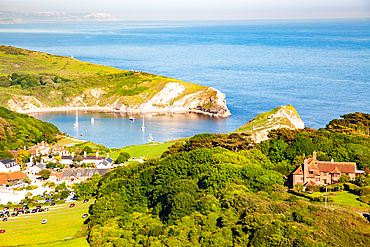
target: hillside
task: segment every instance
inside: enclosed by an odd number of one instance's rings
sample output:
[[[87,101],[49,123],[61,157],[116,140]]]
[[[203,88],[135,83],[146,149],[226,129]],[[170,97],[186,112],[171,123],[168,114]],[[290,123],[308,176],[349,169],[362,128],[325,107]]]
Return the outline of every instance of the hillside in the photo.
[[[225,95],[215,89],[174,79],[154,75],[143,72],[127,71],[105,66],[82,62],[73,58],[58,56],[6,46],[0,46],[0,105],[19,112],[59,109],[67,109],[71,107],[81,107],[105,111],[138,112],[194,112],[225,117],[230,115],[225,102]]]
[[[52,143],[56,141],[56,135],[59,131],[57,127],[50,123],[44,122],[33,117],[27,115],[14,112],[0,106],[0,159],[5,157],[2,157],[2,152],[10,149],[15,150],[24,146],[29,146],[34,145],[42,141],[45,141],[49,143]]]
[[[159,159],[149,160],[142,164],[136,164],[118,168],[104,175],[98,184],[96,203],[89,209],[90,216],[87,222],[89,243],[93,246],[111,245],[116,246],[368,246],[370,233],[369,222],[355,213],[342,209],[334,210],[290,194],[283,185],[284,181],[282,174],[272,169],[270,158],[260,150],[252,147],[246,136],[234,133],[229,135],[200,134],[189,139],[183,144],[174,145]],[[78,185],[77,193],[82,195],[87,188],[97,187],[91,182]],[[236,143],[240,147],[238,152],[234,152]]]
[[[253,140],[258,143],[264,140],[267,140],[269,131],[273,129],[283,128],[296,129],[304,129],[304,124],[295,108],[291,105],[287,105],[278,107],[268,112],[260,114],[241,127],[234,132],[239,133],[245,133],[250,134]]]

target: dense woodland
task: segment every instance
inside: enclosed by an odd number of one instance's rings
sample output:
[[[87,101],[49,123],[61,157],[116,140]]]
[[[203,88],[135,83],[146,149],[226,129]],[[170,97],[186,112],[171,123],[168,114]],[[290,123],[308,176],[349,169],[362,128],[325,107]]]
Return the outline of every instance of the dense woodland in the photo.
[[[158,159],[148,160],[144,163],[117,168],[103,176],[76,187],[76,193],[85,198],[96,194],[96,202],[90,207],[90,216],[86,223],[88,227],[88,240],[92,246],[365,246],[370,245],[370,229],[368,221],[356,214],[340,210],[333,210],[315,205],[291,193],[283,186],[288,176],[305,157],[309,157],[315,149],[322,160],[357,161],[361,169],[369,166],[367,159],[370,149],[370,140],[368,136],[349,133],[331,132],[329,126],[321,130],[306,129],[297,131],[285,129],[270,132],[271,139],[258,145],[252,142],[248,135],[235,134],[200,134],[191,138],[183,144],[179,143],[172,146]],[[370,180],[367,175],[356,179],[356,184],[345,185],[365,192],[369,189],[361,186],[370,185]]]
[[[14,158],[13,155],[8,152],[8,150],[16,150],[25,146],[28,147],[36,144],[42,141],[45,141],[49,143],[53,143],[56,142],[56,135],[59,131],[57,127],[50,123],[44,122],[33,117],[27,115],[14,112],[3,107],[0,107],[0,159],[9,158]]]

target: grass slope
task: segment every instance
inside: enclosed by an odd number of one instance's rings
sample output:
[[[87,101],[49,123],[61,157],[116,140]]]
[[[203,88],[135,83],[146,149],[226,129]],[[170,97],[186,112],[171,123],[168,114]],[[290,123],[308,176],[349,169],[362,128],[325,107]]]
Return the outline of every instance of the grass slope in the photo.
[[[332,206],[337,206],[347,208],[355,211],[362,212],[368,212],[370,208],[370,205],[362,202],[358,200],[359,196],[353,193],[346,191],[342,191],[338,192],[332,192],[336,194],[331,196],[329,191],[328,194],[328,198],[334,199],[333,200],[333,202],[329,203]],[[315,192],[312,194],[316,197],[320,197],[319,196],[325,197],[326,192]]]
[[[38,244],[44,244],[40,246],[88,246],[86,239],[64,241],[67,239],[75,236],[75,235],[81,228],[85,219],[81,218],[83,214],[88,212],[88,207],[92,202],[87,203],[77,202],[75,207],[69,209],[69,203],[52,207],[51,206],[49,212],[44,212],[8,218],[8,222],[0,222],[0,228],[6,230],[6,233],[0,235],[0,246],[14,246],[19,245],[34,246],[38,246]],[[41,224],[43,219],[48,219],[48,224]],[[68,245],[63,244],[68,243]]]
[[[122,148],[111,154],[110,153],[110,157],[114,159],[114,160],[119,156],[120,152],[126,152],[130,154],[131,158],[135,157],[140,158],[138,157],[154,158],[158,157],[164,152],[168,149],[167,148],[175,143],[175,141],[171,141],[173,142],[159,143],[154,143],[139,145],[135,145],[129,146]]]
[[[270,111],[262,113],[258,115],[247,123],[242,126],[243,127],[238,128],[235,132],[240,133],[242,132],[251,134],[256,132],[259,131],[270,128],[275,125],[282,125],[291,126],[290,120],[284,117],[275,118],[271,118],[272,115],[277,113],[278,111],[284,107],[285,107],[287,111],[293,111],[293,113],[299,117],[299,115],[295,108],[291,105],[286,105],[288,106],[284,106],[278,107]]]
[[[105,66],[84,62],[68,57],[58,56],[6,46],[0,46],[0,104],[6,106],[11,98],[18,104],[24,100],[24,96],[33,96],[46,105],[54,107],[72,104],[76,104],[81,101],[76,99],[77,96],[81,97],[86,106],[97,106],[117,105],[121,104],[126,105],[135,106],[147,101],[164,88],[167,83],[172,82],[177,82],[183,85],[186,89],[180,97],[203,90],[203,94],[199,97],[206,97],[215,92],[211,90],[207,95],[206,87],[173,79],[142,72],[127,71]],[[20,77],[11,75],[16,72]]]

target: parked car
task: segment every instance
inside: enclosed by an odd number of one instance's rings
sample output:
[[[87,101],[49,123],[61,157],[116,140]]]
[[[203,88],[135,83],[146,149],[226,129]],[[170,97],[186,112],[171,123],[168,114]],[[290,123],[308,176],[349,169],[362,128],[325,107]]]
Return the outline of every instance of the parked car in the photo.
[[[14,211],[18,211],[18,208],[14,208]]]
[[[26,206],[25,205],[24,210],[29,210],[29,208],[30,207]]]
[[[42,208],[38,209],[38,212],[43,212],[44,210],[45,209]]]
[[[43,219],[42,222],[42,224],[46,224],[47,223],[47,219]]]
[[[5,208],[4,206],[4,211],[9,209],[9,207],[7,205]]]
[[[69,207],[74,207],[75,205],[75,203],[71,203]]]
[[[15,212],[10,215],[13,217],[18,216],[18,213]]]
[[[39,204],[36,208],[36,209],[40,209],[41,207]]]
[[[85,199],[83,202],[85,203],[89,201],[89,199]]]
[[[72,200],[78,200],[78,198],[79,197],[75,196],[70,199]]]
[[[60,200],[64,200],[64,198],[62,197],[60,197]]]
[[[31,212],[28,210],[27,210],[23,213],[28,214]]]
[[[86,213],[84,214],[83,214],[82,218],[84,218],[88,217],[88,214]]]
[[[34,209],[30,212],[32,213],[36,213],[37,211],[37,209]]]
[[[51,198],[50,201],[54,201],[54,198]]]
[[[1,221],[5,222],[9,219],[5,218],[2,218],[4,219]]]
[[[55,206],[55,203],[51,203],[50,206]]]
[[[1,229],[0,232],[1,233],[5,233],[6,230],[5,229]]]
[[[45,208],[43,209],[45,212],[49,210],[48,208]]]

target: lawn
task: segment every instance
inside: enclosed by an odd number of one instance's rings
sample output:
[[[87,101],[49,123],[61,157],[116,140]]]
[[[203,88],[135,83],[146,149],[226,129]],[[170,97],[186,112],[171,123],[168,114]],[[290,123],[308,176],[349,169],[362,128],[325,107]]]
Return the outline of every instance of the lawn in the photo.
[[[131,158],[135,157],[140,158],[140,157],[153,158],[158,157],[165,151],[166,151],[169,146],[173,145],[176,141],[171,141],[173,142],[159,143],[153,143],[141,145],[134,145],[125,147],[118,150],[110,154],[110,157],[115,160],[119,155],[120,152],[126,152],[130,154]]]
[[[353,193],[346,191],[341,191],[339,192],[333,192],[337,195],[329,195],[330,193],[328,192],[328,197],[333,199],[333,201],[335,201],[330,203],[331,206],[336,205],[343,207],[349,208],[353,210],[359,211],[363,211],[368,212],[370,208],[370,205],[369,205],[358,200],[359,196]],[[325,192],[321,193],[322,192],[314,192],[313,195],[316,196],[325,196]]]
[[[89,246],[86,239],[70,239],[80,230],[85,219],[81,218],[83,214],[88,212],[88,208],[93,202],[84,203],[80,202],[77,202],[75,207],[69,209],[69,203],[52,207],[51,206],[48,212],[42,212],[34,214],[23,215],[15,217],[10,217],[7,222],[0,222],[0,228],[6,230],[6,233],[0,235],[0,242],[1,246],[13,246],[17,245],[36,246],[77,246],[81,247],[85,246]],[[47,224],[40,224],[44,218],[48,220]]]

